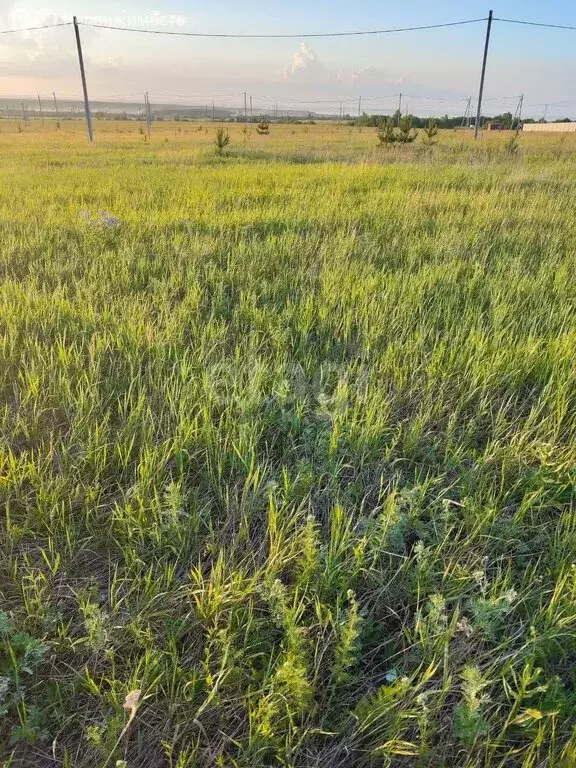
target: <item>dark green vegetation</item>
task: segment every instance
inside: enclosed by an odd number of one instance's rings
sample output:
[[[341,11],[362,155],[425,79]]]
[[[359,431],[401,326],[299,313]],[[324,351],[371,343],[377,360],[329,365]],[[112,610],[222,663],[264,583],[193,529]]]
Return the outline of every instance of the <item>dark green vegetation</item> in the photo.
[[[449,151],[445,134],[421,162],[417,144],[390,151],[377,148],[374,132],[342,136],[347,163],[320,162],[315,147],[331,152],[320,132],[291,138],[275,130],[245,145],[238,131],[225,157],[215,157],[212,135],[166,133],[169,144],[106,139],[90,150],[61,130],[53,146],[31,135],[2,137],[3,177],[0,193],[0,495],[3,511],[0,530],[0,743],[5,766],[171,768],[287,766],[295,768],[573,766],[576,762],[576,571],[575,458],[574,297],[576,173],[571,148],[537,140],[512,155],[501,142]]]

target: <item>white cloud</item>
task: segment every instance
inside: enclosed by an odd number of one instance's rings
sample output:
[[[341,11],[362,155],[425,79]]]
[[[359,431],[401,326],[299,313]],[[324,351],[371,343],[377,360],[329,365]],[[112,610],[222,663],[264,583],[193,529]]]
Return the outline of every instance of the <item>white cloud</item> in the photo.
[[[278,70],[278,75],[285,80],[293,80],[313,82],[321,82],[330,79],[331,74],[328,68],[320,61],[315,53],[305,41],[302,41],[298,49],[293,55],[291,63]]]
[[[400,80],[391,76],[379,67],[371,66],[355,69],[338,69],[332,68],[321,61],[306,41],[302,41],[298,49],[293,55],[291,63],[278,70],[277,74],[284,80],[289,82],[322,85],[330,84],[334,86],[340,86],[346,89],[354,89],[360,87],[373,87],[397,85]]]

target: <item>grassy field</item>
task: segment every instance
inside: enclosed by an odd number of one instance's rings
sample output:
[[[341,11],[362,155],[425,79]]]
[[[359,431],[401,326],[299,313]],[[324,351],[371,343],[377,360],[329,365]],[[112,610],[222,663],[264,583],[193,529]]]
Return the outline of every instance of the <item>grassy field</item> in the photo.
[[[487,135],[475,145],[468,133],[443,132],[437,147],[378,148],[374,130],[331,126],[274,126],[268,138],[231,127],[232,143],[225,157],[214,155],[214,126],[158,124],[149,143],[134,124],[101,123],[89,148],[81,124],[25,125],[0,123],[0,598],[0,764],[7,768],[265,768],[531,768],[576,766],[576,394],[575,361],[576,327],[576,137],[521,136],[517,154],[506,152],[506,135]]]

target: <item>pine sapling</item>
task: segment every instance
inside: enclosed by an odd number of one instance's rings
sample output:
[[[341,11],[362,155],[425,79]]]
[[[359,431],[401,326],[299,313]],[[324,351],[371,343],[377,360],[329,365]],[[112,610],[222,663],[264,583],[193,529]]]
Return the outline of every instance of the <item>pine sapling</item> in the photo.
[[[379,127],[377,131],[377,137],[381,146],[386,146],[394,143],[397,139],[392,118],[388,117]]]
[[[397,141],[405,144],[414,142],[417,136],[417,131],[412,126],[412,115],[406,115],[399,120],[398,131],[396,138]]]
[[[431,118],[423,129],[424,135],[422,139],[423,143],[427,146],[431,147],[438,143],[438,129],[436,121]]]
[[[216,131],[216,136],[214,142],[216,149],[216,154],[221,155],[223,154],[224,150],[230,143],[230,136],[228,132],[223,127],[219,127]]]

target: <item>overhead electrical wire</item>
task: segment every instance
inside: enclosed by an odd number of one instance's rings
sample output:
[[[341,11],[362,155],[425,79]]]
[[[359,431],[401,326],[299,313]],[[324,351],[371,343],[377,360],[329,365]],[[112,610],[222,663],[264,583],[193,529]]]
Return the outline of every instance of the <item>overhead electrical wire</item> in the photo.
[[[0,34],[6,34],[19,33],[38,30],[49,29],[59,27],[70,26],[73,24],[70,22],[62,22],[60,23],[50,24],[46,25],[33,27],[14,29],[0,30]]]
[[[550,28],[557,29],[576,30],[576,26],[562,25],[558,24],[535,22],[523,20],[501,18],[497,17],[493,17],[493,21],[497,21],[505,23]]]
[[[190,32],[146,29],[99,24],[95,24],[78,21],[81,26],[104,29],[160,35],[206,38],[266,39],[294,38],[298,39],[305,38],[321,38],[378,35],[451,27],[477,23],[486,21],[485,17],[481,18],[436,24],[398,28],[393,28],[363,31],[353,31],[322,33],[261,34],[213,33]]]
[[[479,18],[434,24],[370,30],[312,33],[267,34],[241,33],[211,33],[159,30],[92,23],[88,22],[78,21],[79,25],[88,27],[147,34],[204,38],[272,39],[289,38],[319,38],[361,36],[380,35],[452,27],[480,23],[488,20],[486,16]],[[576,30],[576,26],[498,17],[494,16],[492,20],[504,23],[556,29]],[[23,28],[0,30],[0,34],[9,34],[41,30],[72,25],[72,22],[59,22],[59,23]]]

